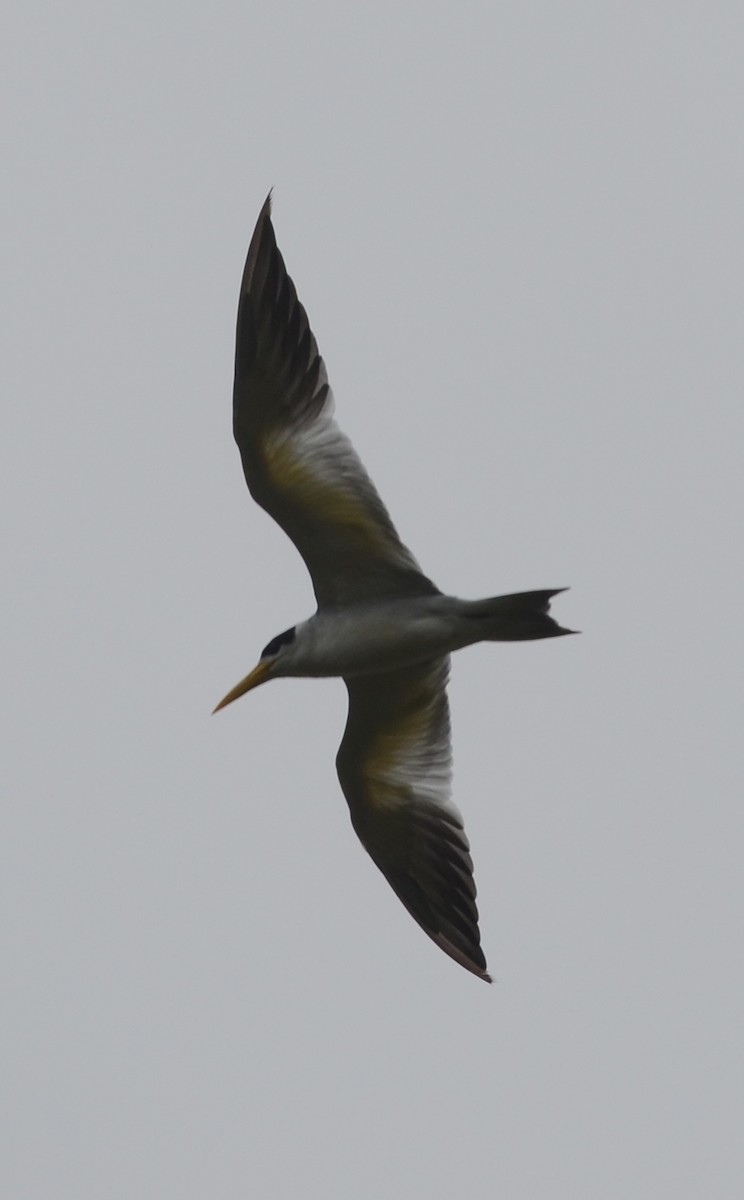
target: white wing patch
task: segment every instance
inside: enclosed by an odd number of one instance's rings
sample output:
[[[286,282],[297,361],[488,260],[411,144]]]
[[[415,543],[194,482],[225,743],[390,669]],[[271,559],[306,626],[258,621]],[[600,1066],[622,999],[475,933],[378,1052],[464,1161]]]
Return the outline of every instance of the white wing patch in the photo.
[[[399,540],[372,484],[347,437],[341,431],[325,408],[313,421],[294,427],[271,430],[263,443],[264,461],[276,487],[284,493],[287,500],[302,507],[306,520],[317,524],[319,538],[344,535],[348,543],[347,549],[357,554],[373,554],[391,565],[414,571],[420,570],[415,558]]]

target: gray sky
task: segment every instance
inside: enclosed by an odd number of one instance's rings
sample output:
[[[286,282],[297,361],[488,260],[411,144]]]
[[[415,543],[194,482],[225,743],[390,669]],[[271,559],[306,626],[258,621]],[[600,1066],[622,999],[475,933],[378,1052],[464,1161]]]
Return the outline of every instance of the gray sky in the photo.
[[[735,4],[375,4],[96,5],[16,5],[1,47],[2,193],[3,559],[2,1052],[1,1193],[16,1200],[238,1197],[633,1200],[742,1195],[742,644],[743,146],[741,9]],[[259,205],[273,184],[278,239],[327,361],[342,424],[359,450],[406,540],[439,586],[466,596],[571,584],[554,613],[582,638],[463,651],[453,665],[455,791],[473,846],[491,989],[455,966],[414,925],[356,841],[333,767],[346,709],[342,684],[281,681],[211,719],[210,708],[251,666],[268,638],[313,610],[309,580],[291,543],[248,498],[230,431],[235,296]]]

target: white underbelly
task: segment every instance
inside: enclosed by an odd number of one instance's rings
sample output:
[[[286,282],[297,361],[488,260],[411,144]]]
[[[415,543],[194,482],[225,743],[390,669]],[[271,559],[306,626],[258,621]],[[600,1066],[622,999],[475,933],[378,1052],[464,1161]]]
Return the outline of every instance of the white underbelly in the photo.
[[[303,625],[302,631],[307,640],[307,655],[302,674],[318,676],[349,676],[384,672],[446,654],[462,645],[460,623],[450,614],[428,611],[419,600],[409,604],[397,601],[377,606],[319,613]]]

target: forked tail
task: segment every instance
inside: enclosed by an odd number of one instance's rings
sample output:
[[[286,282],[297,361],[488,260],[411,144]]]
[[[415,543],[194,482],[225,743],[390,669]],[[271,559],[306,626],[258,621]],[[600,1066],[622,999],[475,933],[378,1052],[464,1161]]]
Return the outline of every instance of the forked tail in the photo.
[[[464,616],[482,621],[483,627],[482,640],[503,641],[532,640],[559,636],[576,632],[560,626],[549,614],[550,600],[566,588],[525,592],[500,596],[480,601],[468,602]]]

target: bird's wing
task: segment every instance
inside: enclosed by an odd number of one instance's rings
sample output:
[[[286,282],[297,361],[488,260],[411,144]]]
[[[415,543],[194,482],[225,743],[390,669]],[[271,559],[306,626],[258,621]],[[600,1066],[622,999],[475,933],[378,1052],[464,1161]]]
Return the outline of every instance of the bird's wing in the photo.
[[[436,594],[437,589],[421,572],[412,554],[401,542],[387,512],[354,449],[332,419],[333,401],[325,367],[304,311],[277,247],[271,220],[269,196],[263,207],[249,248],[241,286],[237,324],[234,393],[234,430],[248,486],[255,500],[280,524],[299,550],[310,572],[319,607],[385,597]]]
[[[444,658],[389,673],[345,679],[350,698],[347,725],[337,758],[338,776],[350,808],[352,822],[361,841],[409,912],[441,949],[469,971],[490,982],[480,944],[473,866],[462,820],[450,797],[451,771],[450,724],[446,688],[450,660]]]

